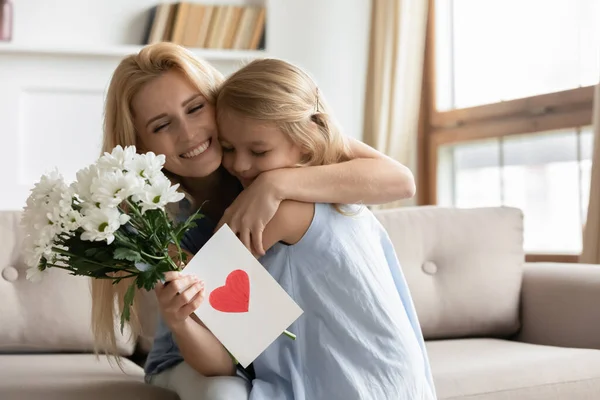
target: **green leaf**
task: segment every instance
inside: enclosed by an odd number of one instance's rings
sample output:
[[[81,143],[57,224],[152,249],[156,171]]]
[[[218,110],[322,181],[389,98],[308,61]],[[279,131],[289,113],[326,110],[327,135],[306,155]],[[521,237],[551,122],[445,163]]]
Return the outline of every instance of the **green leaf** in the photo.
[[[137,284],[140,289],[143,288],[148,291],[151,291],[160,280],[164,279],[164,274],[168,271],[172,271],[173,269],[172,265],[167,261],[161,261],[144,271],[140,272],[137,278]]]
[[[74,275],[81,275],[88,276],[96,278],[106,277],[108,273],[114,272],[114,269],[109,267],[100,267],[96,265],[83,262],[78,265],[76,271],[74,271]]]
[[[142,257],[140,253],[139,252],[132,249],[124,248],[125,247],[120,247],[115,250],[113,255],[115,259],[120,260],[125,260],[133,262],[140,262],[142,261]]]
[[[85,250],[85,256],[92,258],[98,251],[98,249],[96,248],[89,248]]]
[[[201,209],[199,209],[186,220],[185,225],[189,225],[193,223],[195,224],[195,221],[198,220],[202,219],[205,217],[204,215],[200,213]]]
[[[125,294],[124,299],[124,307],[121,316],[121,323],[120,327],[121,331],[121,334],[123,334],[123,330],[124,328],[125,322],[130,320],[131,312],[131,308],[135,295],[136,285],[134,281],[128,288]]]
[[[200,207],[195,213],[188,217],[186,221],[177,225],[174,229],[175,233],[174,234],[179,243],[183,239],[184,235],[191,229],[196,227],[197,225],[195,221],[205,218],[205,215],[200,213],[201,209]]]
[[[137,282],[139,289],[143,288],[148,291],[153,290],[157,282],[164,278],[164,273],[162,273],[156,268],[151,268],[146,271],[141,272],[138,276]]]
[[[84,241],[79,238],[82,231],[65,241],[65,245],[69,248],[69,252],[83,258],[87,258],[99,263],[109,263],[113,259],[112,250],[113,246],[106,245],[106,242],[96,242]]]
[[[92,276],[91,274],[108,269],[109,265],[98,264],[90,262],[84,258],[75,257],[71,257],[69,264],[69,268],[77,275],[83,275]],[[102,271],[101,275],[105,274]]]

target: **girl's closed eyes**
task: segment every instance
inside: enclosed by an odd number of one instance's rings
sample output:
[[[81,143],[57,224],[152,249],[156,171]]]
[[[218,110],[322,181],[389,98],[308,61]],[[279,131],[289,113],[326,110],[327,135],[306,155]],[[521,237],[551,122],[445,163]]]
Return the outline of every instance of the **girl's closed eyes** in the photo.
[[[256,149],[258,150],[250,150],[249,152],[252,156],[257,157],[263,157],[267,155],[271,150],[267,150],[259,149],[261,150]],[[231,153],[235,152],[235,148],[225,143],[221,142],[221,146],[224,153]]]
[[[268,154],[270,150],[266,150],[256,151],[252,150],[251,153],[254,156],[259,157],[263,157],[267,155]]]

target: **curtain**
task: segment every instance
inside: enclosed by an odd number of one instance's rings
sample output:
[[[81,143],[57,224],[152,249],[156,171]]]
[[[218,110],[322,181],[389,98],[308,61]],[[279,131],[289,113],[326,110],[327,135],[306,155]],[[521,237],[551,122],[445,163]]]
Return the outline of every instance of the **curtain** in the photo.
[[[594,134],[591,179],[590,193],[587,217],[583,239],[583,248],[580,263],[600,264],[600,84],[597,84],[595,89],[593,118]]]
[[[425,42],[427,27],[428,0],[372,0],[370,43],[367,82],[365,101],[364,131],[364,142],[409,167],[416,177],[417,171],[417,141],[425,52]],[[416,198],[399,202],[389,203],[378,208],[388,208],[415,204]]]

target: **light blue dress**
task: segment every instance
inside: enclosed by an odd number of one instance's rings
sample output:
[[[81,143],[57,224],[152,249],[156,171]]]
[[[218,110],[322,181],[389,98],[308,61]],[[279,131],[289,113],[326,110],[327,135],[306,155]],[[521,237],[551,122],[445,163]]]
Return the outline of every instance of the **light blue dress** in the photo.
[[[369,209],[355,207],[356,215],[345,217],[328,204],[316,204],[313,220],[307,232],[297,244],[289,246],[280,243],[271,248],[260,261],[305,312],[289,329],[298,335],[296,342],[282,335],[254,361],[255,376],[250,400],[355,400],[362,399],[385,400],[432,400],[436,397],[428,359],[421,331],[409,290],[387,233]]]

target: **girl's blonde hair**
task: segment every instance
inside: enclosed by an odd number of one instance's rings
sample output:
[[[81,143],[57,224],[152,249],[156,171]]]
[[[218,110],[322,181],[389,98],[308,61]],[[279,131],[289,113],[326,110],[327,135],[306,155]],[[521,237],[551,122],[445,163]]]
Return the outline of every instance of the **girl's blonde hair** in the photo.
[[[300,68],[282,60],[276,59],[259,59],[251,62],[227,78],[220,88],[216,101],[217,119],[226,118],[228,112],[232,111],[238,115],[252,119],[273,123],[297,145],[305,156],[300,165],[308,166],[332,164],[351,159],[348,144],[338,125],[334,119],[322,94],[311,77]]]
[[[133,98],[144,85],[168,71],[175,70],[184,75],[198,90],[208,102],[214,104],[218,88],[223,80],[223,75],[209,64],[197,58],[185,48],[171,43],[161,42],[144,47],[138,54],[131,55],[123,59],[114,72],[106,96],[103,131],[104,129],[102,152],[111,152],[116,145],[127,146],[136,144],[136,134],[131,103]],[[114,286],[110,280],[94,279],[92,283],[92,328],[96,343],[96,351],[114,355],[118,353],[115,327],[120,317],[125,292],[130,282],[127,278]],[[131,334],[136,339],[141,332],[138,303],[134,303],[131,315]],[[165,171],[172,181],[178,182],[181,178]],[[138,293],[136,299],[140,298]]]

